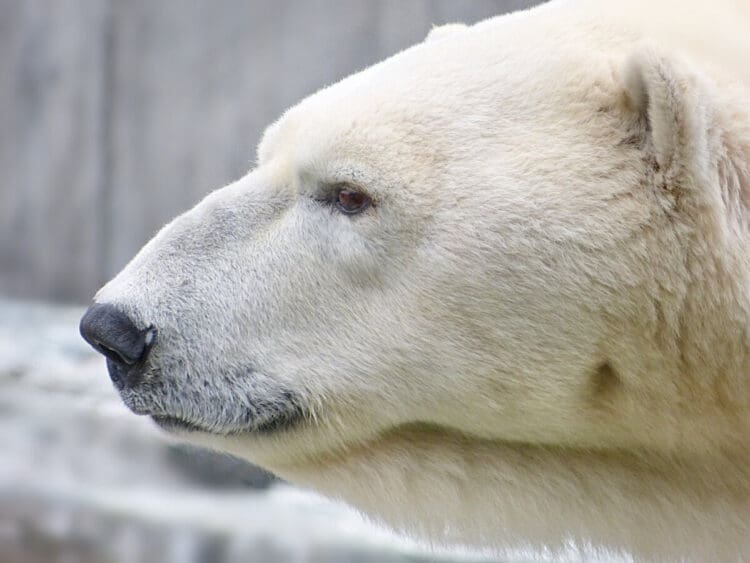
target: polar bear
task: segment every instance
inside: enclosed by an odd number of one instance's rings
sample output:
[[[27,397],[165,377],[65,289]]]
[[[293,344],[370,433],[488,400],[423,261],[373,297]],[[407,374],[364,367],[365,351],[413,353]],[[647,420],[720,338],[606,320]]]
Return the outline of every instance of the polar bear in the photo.
[[[258,149],[256,168],[164,227],[121,272],[100,290],[80,324],[83,336],[107,357],[109,372],[127,407],[189,441],[234,453],[272,470],[286,479],[345,501],[392,527],[437,543],[457,543],[499,550],[515,546],[604,548],[643,557],[730,560],[750,556],[750,57],[750,9],[744,1],[555,0],[530,10],[435,32],[424,42],[303,100],[268,128]]]

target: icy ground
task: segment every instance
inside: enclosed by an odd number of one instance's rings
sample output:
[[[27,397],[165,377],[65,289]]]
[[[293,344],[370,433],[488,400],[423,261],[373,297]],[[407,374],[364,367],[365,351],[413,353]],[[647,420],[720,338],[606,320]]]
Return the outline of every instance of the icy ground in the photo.
[[[492,559],[469,553],[434,551],[381,530],[347,508],[282,483],[270,482],[267,475],[238,461],[181,448],[167,442],[148,420],[130,414],[121,404],[108,379],[102,358],[94,354],[78,336],[77,325],[82,309],[14,303],[0,300],[0,563],[107,563],[341,562],[487,561]]]

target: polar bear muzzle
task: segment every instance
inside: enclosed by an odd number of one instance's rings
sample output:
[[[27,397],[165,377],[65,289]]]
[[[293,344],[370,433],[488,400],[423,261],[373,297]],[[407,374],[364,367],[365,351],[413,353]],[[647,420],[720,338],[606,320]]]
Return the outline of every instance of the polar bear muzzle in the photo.
[[[254,373],[251,368],[223,375],[230,385],[226,390],[229,395],[235,393],[243,399],[236,401],[230,400],[237,397],[217,395],[217,390],[210,382],[204,382],[199,392],[183,381],[181,386],[163,370],[162,361],[151,353],[157,343],[157,328],[150,324],[141,329],[138,322],[114,304],[96,302],[89,307],[80,321],[80,334],[96,350],[105,356],[110,377],[125,403],[134,413],[149,416],[165,431],[183,434],[193,432],[227,435],[249,432],[259,435],[275,433],[295,427],[309,418],[300,398],[296,394],[278,385],[259,383],[264,375]],[[245,388],[238,382],[249,377],[253,382]],[[216,407],[207,409],[199,404],[206,400]]]

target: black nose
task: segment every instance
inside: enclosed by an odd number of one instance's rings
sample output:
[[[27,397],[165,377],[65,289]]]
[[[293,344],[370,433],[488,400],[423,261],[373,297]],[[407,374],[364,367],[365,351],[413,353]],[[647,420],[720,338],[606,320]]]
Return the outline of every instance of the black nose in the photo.
[[[139,329],[129,317],[111,304],[105,303],[95,303],[89,307],[80,322],[80,333],[87,342],[120,368],[134,365],[145,360],[152,346],[156,333],[154,328]]]

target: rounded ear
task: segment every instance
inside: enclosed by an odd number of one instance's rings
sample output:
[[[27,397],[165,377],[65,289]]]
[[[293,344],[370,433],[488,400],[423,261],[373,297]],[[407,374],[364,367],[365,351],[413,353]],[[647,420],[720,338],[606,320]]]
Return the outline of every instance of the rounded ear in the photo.
[[[426,37],[424,42],[429,42],[442,39],[464,31],[468,29],[468,26],[462,23],[451,23],[439,26],[433,26]]]
[[[645,46],[632,53],[626,61],[624,75],[625,91],[628,107],[638,115],[645,126],[645,133],[650,139],[658,166],[664,172],[671,170],[673,173],[707,159],[709,146],[710,94],[703,80],[680,61],[658,53],[653,47]]]
[[[722,117],[725,112],[721,105],[725,102],[709,79],[678,58],[662,54],[651,46],[646,46],[635,51],[625,62],[624,81],[627,111],[634,112],[639,124],[639,137],[653,168],[653,182],[668,199],[673,210],[686,212],[695,219],[719,224],[726,214],[725,203],[728,187],[720,176],[736,176],[725,142],[729,132],[725,126],[734,127]]]
[[[719,89],[713,81],[681,60],[661,54],[649,45],[634,52],[626,62],[624,78],[627,111],[634,112],[639,123],[638,132],[643,148],[652,164],[654,185],[667,193],[673,209],[686,212],[696,221],[721,229],[731,223],[745,231],[750,207],[750,168],[747,163],[750,152],[750,114],[745,110],[746,94],[731,93],[731,88]]]

